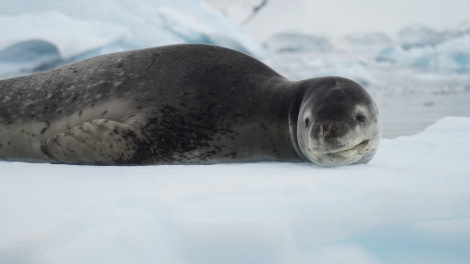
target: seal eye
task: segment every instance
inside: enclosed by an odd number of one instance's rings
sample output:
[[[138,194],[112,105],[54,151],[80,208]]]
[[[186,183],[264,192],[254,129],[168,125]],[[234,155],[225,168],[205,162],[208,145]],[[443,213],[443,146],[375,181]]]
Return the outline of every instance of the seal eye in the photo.
[[[366,117],[362,114],[356,114],[355,119],[360,122],[363,123],[365,123]]]
[[[305,121],[305,127],[309,127],[308,126],[310,122],[309,118],[306,118]]]

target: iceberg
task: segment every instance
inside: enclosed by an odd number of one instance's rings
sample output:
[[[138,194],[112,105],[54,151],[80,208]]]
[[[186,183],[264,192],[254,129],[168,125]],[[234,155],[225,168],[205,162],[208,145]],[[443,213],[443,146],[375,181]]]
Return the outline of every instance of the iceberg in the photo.
[[[35,61],[45,61],[57,59],[61,56],[56,46],[46,41],[38,40],[31,40],[17,43],[0,51],[0,62],[5,63],[25,63]]]
[[[115,40],[128,37],[125,29],[120,26],[101,20],[82,20],[78,18],[57,10],[53,10],[27,13],[20,10],[17,15],[8,15],[1,14],[6,10],[3,10],[2,4],[7,2],[3,1],[0,4],[0,23],[7,26],[0,29],[2,36],[0,43],[0,49],[13,45],[20,42],[35,39],[49,42],[56,46],[63,57],[66,58],[87,50],[99,47]]]
[[[405,66],[422,72],[443,73],[451,73],[466,74],[470,73],[470,30],[466,29],[439,32],[426,27],[414,26],[406,28],[399,32],[400,44],[382,50],[376,57],[376,61],[394,64],[401,67]]]
[[[410,25],[398,31],[398,36],[399,42],[406,48],[417,46],[421,46],[434,45],[442,41],[441,34],[435,30],[429,27],[421,25],[415,24],[417,25]]]
[[[288,32],[270,38],[265,45],[269,52],[263,57],[263,61],[288,78],[294,80],[298,80],[329,75],[343,76],[354,80],[367,87],[375,97],[382,98],[386,95],[394,95],[398,96],[414,94],[421,94],[425,96],[432,94],[457,94],[468,95],[470,76],[470,24],[464,24],[445,31],[440,31],[420,26],[410,26],[400,31],[396,39],[380,32],[358,33],[338,37],[324,36],[322,42],[329,45],[308,46],[302,41],[297,41],[294,36],[291,40]],[[301,35],[303,40],[318,37]],[[393,112],[393,108],[386,111]],[[438,100],[444,102],[443,98]]]
[[[383,33],[375,32],[369,33],[362,33],[350,34],[344,37],[344,41],[350,46],[349,49],[352,52],[359,52],[363,54],[376,54],[383,49],[393,45],[391,38],[387,35]]]
[[[0,24],[4,26],[0,30],[0,53],[9,52],[9,48],[26,41],[44,41],[57,47],[61,60],[56,62],[52,60],[23,66],[20,70],[26,73],[40,69],[42,70],[89,57],[113,52],[179,43],[198,43],[215,44],[240,50],[247,53],[254,54],[262,54],[262,48],[243,33],[240,28],[200,0],[145,0],[137,2],[130,0],[105,0],[98,2],[89,0],[83,1],[64,0],[59,2],[51,0],[43,0],[33,3],[27,3],[7,0],[0,2]],[[15,74],[19,69],[8,67],[1,60],[0,71],[0,76]],[[24,52],[35,52],[26,49],[29,47],[23,47]]]
[[[325,52],[330,50],[331,46],[327,38],[298,33],[288,32],[284,32],[282,33],[278,33],[272,36],[266,40],[264,44],[270,51],[279,52]]]
[[[15,73],[21,72],[26,69],[32,69],[44,64],[51,64],[62,60],[58,48],[53,44],[49,42],[41,40],[27,40],[12,45],[0,51],[0,77],[2,72],[5,74],[9,72],[11,73]]]

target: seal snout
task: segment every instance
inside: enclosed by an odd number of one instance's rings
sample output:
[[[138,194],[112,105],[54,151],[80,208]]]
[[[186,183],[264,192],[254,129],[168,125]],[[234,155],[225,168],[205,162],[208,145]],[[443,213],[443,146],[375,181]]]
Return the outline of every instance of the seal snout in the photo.
[[[326,141],[336,138],[341,137],[346,134],[347,130],[348,132],[348,127],[346,123],[341,121],[326,121],[321,122],[318,122],[314,124],[311,131],[311,135],[315,138],[321,138]]]
[[[353,147],[347,136],[350,130],[351,130],[349,126],[346,122],[333,120],[335,121],[320,121],[316,122],[309,127],[308,138],[308,146],[309,152],[314,155],[321,155],[331,153],[339,152],[349,148]]]

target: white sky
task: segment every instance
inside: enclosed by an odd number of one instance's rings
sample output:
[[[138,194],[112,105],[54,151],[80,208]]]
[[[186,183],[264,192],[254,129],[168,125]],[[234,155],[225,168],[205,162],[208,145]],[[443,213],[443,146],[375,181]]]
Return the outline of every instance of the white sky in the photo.
[[[422,24],[438,29],[443,29],[456,26],[463,22],[470,22],[470,0],[464,0],[270,0],[263,11],[243,28],[255,39],[261,40],[275,32],[286,30],[292,30],[309,33],[336,36],[356,32],[381,31],[393,35],[401,28],[410,24]],[[247,4],[256,4],[262,0],[205,0],[210,4],[220,9],[231,10],[234,18],[238,14],[234,5]]]

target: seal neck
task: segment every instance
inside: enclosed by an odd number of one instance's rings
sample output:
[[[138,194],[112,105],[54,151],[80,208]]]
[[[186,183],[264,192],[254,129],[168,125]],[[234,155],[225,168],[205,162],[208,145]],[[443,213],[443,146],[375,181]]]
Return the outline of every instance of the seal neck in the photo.
[[[299,146],[297,134],[297,126],[300,108],[302,102],[303,94],[304,94],[302,90],[303,89],[298,89],[298,90],[295,95],[291,101],[289,108],[288,123],[289,128],[289,132],[291,143],[297,155],[300,159],[304,161],[308,161],[308,160],[301,151]]]

